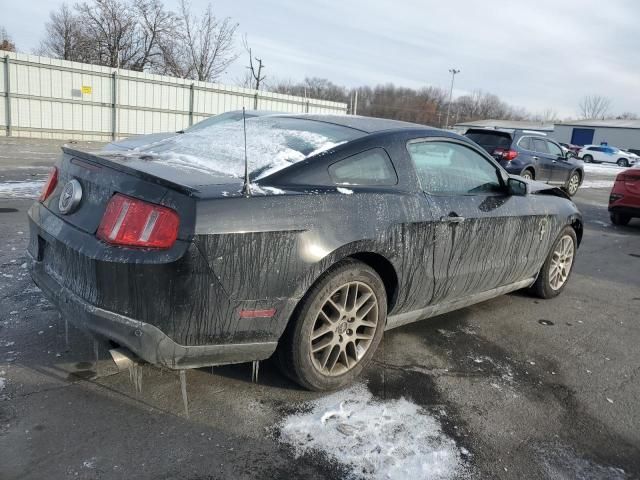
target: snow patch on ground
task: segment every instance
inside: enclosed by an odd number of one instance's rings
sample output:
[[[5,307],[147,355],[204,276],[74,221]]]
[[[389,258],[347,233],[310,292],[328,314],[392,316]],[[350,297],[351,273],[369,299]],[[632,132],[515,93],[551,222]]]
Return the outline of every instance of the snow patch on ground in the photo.
[[[310,410],[288,416],[280,426],[280,437],[282,441],[293,446],[297,455],[320,452],[352,469],[353,478],[380,479],[404,479],[408,478],[435,479],[461,478],[465,472],[463,453],[451,438],[444,434],[438,421],[421,407],[403,398],[385,401],[374,399],[365,385],[357,385],[316,400],[309,404]]]
[[[8,181],[0,183],[0,197],[5,198],[37,198],[40,194],[45,182],[43,181]]]
[[[611,188],[613,185],[613,180],[590,180],[587,178],[582,184],[579,188]]]
[[[337,191],[340,193],[350,195],[354,193],[353,190],[346,188],[341,187],[337,187]]]
[[[628,167],[618,167],[617,165],[599,164],[588,164],[584,163],[584,171],[587,173],[591,173],[601,175],[605,175],[615,177],[619,173]]]

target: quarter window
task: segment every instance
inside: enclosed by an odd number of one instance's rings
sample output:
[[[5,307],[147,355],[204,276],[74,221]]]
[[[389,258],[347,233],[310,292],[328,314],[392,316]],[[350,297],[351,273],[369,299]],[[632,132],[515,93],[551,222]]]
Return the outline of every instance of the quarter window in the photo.
[[[430,142],[410,142],[407,147],[416,169],[422,189],[427,193],[439,195],[462,195],[501,191],[501,185],[498,175],[497,167],[481,155],[470,148],[459,144],[447,142],[432,141]]]
[[[397,176],[390,159],[385,150],[381,148],[375,148],[357,154],[337,162],[329,166],[329,175],[336,184],[365,185],[393,185],[397,184]]]

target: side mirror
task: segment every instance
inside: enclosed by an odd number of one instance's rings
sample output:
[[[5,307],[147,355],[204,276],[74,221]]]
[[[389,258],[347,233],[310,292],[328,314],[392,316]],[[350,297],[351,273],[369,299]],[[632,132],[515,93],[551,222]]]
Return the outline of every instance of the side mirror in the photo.
[[[526,196],[529,190],[527,182],[517,179],[513,178],[509,178],[507,182],[508,194],[516,196]]]

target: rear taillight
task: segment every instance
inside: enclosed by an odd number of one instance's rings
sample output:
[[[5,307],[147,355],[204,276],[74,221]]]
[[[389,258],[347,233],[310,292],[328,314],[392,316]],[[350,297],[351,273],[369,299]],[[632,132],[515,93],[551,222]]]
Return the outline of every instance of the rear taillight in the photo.
[[[508,150],[504,150],[502,154],[502,159],[504,160],[511,161],[518,157],[518,153],[516,150],[510,149]]]
[[[609,203],[612,203],[623,198],[623,194],[611,193],[609,199]]]
[[[165,249],[170,248],[175,242],[178,234],[179,218],[178,214],[172,209],[120,194],[115,194],[109,202],[98,229],[97,235],[101,240],[114,245]]]
[[[49,197],[56,187],[58,182],[58,171],[56,167],[52,167],[49,172],[48,177],[44,185],[39,198],[39,202],[43,202]]]

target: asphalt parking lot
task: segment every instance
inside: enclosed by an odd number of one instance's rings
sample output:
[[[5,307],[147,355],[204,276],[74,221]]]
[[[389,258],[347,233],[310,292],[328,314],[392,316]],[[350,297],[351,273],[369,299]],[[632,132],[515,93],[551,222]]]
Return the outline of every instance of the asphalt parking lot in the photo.
[[[251,382],[251,364],[187,371],[188,417],[185,413],[178,374],[144,364],[136,371],[142,375],[141,392],[126,371],[118,374],[103,345],[96,365],[92,340],[70,327],[67,342],[64,322],[31,281],[25,265],[28,234],[26,213],[58,151],[59,142],[24,139],[0,139],[0,479],[76,478],[81,479],[142,478],[157,479],[280,478],[417,477],[414,472],[430,472],[425,478],[601,479],[640,478],[640,220],[635,219],[626,227],[612,226],[605,206],[616,169],[590,165],[586,181],[575,199],[585,218],[585,233],[571,280],[561,296],[544,302],[520,292],[388,332],[360,385],[327,396],[302,390],[282,376],[271,361],[261,362],[258,383]]]

